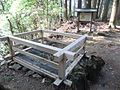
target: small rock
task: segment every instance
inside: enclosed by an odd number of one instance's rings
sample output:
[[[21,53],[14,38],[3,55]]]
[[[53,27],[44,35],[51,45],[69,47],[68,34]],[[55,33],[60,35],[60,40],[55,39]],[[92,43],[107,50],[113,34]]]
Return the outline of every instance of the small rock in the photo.
[[[112,67],[110,67],[109,70],[112,70]]]
[[[41,82],[41,83],[45,83],[45,78],[43,78]]]
[[[7,62],[5,60],[0,63],[1,66],[5,64]]]
[[[3,61],[4,59],[0,54],[0,61]]]
[[[32,76],[35,78],[39,78],[42,77],[38,74],[33,74]]]
[[[15,70],[19,70],[23,67],[22,66],[18,64],[14,64],[14,65],[8,67],[11,69]]]
[[[15,64],[15,63],[16,62],[12,61],[7,64],[10,66],[11,66]]]
[[[6,63],[11,63],[13,61],[11,60],[7,60]]]
[[[24,68],[23,66],[22,71],[25,72],[29,71],[29,69],[25,67]]]
[[[111,74],[114,75],[114,71],[112,71]]]
[[[24,75],[26,76],[30,76],[34,74],[34,72],[30,70]]]

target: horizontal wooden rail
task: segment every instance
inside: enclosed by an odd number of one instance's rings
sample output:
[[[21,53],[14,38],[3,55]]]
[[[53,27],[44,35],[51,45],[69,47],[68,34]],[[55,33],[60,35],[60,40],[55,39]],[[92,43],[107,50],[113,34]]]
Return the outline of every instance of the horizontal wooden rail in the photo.
[[[42,30],[32,30],[34,31],[25,32],[17,34],[16,34],[13,36],[19,37],[28,35],[38,33]]]
[[[48,33],[50,33],[54,35],[60,35],[70,37],[74,38],[78,38],[82,36],[82,35],[75,34],[71,33],[63,33],[65,32],[61,33],[63,32],[59,32],[51,30],[43,30],[43,32]]]
[[[31,63],[24,60],[24,63],[23,60],[19,59],[21,58],[17,58],[13,57],[14,61],[17,62],[22,65],[36,72],[45,74],[46,75],[50,76],[50,77],[55,79],[58,78],[58,75],[55,74],[50,72],[51,71],[48,71],[35,65]]]
[[[56,63],[52,61],[48,60],[44,58],[30,53],[26,51],[24,51],[15,47],[13,47],[13,51],[14,50],[22,54],[32,58],[35,60],[37,60],[44,64],[48,64],[52,66],[52,67],[57,69],[58,67],[58,63]]]
[[[73,69],[78,63],[81,59],[81,58],[84,56],[80,54],[68,67],[65,71],[65,77],[69,76],[68,75],[69,73],[70,75],[70,73]]]
[[[54,35],[58,35],[65,36],[73,38],[76,38],[74,39],[84,36],[82,35],[71,33],[59,32],[51,30],[41,30],[46,33],[50,33]],[[92,36],[88,36],[87,34],[87,40],[92,40],[94,38]]]
[[[44,37],[44,41],[45,40],[58,43],[61,44],[67,45],[71,43],[72,42],[63,42],[65,41],[55,39],[47,38]]]
[[[84,50],[85,44],[83,44],[76,52],[75,50],[75,54],[78,55],[80,53],[82,53],[83,48]]]
[[[83,35],[83,36],[73,42],[64,48],[64,50],[71,51],[73,51],[77,48],[83,45],[85,42],[87,38],[87,35]]]
[[[51,30],[34,30],[33,31],[25,32],[14,35],[14,36],[19,37],[28,35],[37,33],[41,33],[41,31],[44,33],[45,32],[46,33],[50,33],[54,35],[60,35],[74,38],[78,38],[82,36],[84,35],[82,35],[70,33],[59,32]],[[87,39],[91,39],[90,40],[94,38],[90,36],[87,36]]]
[[[85,52],[83,48],[84,48],[85,44],[84,45],[80,47],[77,51],[75,51],[74,57],[70,59],[69,58],[66,62],[66,66],[70,65],[69,64],[69,62],[73,61],[75,59],[80,55],[78,54],[84,54]]]
[[[15,36],[19,37],[20,36],[21,37],[22,36],[31,35],[29,34],[41,33],[39,32],[43,31],[43,34],[45,32],[46,33],[50,33],[56,35],[68,36],[69,37],[77,38],[83,35],[74,34],[70,33],[63,33],[51,30],[33,30],[34,31],[25,32],[14,35]]]
[[[5,61],[6,60],[11,59],[11,54],[6,54],[8,55],[4,56]],[[23,49],[23,51],[26,51],[32,48],[30,47]],[[15,55],[18,55],[19,53],[20,52],[15,52]]]
[[[59,57],[58,61],[59,61],[63,58],[63,54],[65,54],[67,58],[73,60],[71,59],[75,59],[76,53],[71,52],[69,51],[73,51],[77,48],[83,45],[84,44],[87,37],[87,35],[85,35],[81,37],[76,40],[64,48],[63,47],[62,51],[57,52],[53,55],[56,57]]]
[[[8,40],[8,37],[0,37],[0,41],[4,41]]]
[[[10,40],[15,42],[21,44],[32,47],[39,50],[47,52],[53,54],[57,52],[58,51],[62,50],[62,49],[55,47],[47,45],[46,45],[39,43],[27,40],[16,37],[13,36],[9,36]]]

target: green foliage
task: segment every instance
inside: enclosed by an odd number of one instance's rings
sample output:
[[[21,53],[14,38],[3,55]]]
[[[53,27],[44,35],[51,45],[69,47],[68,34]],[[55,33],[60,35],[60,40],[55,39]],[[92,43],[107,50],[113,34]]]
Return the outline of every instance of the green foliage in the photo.
[[[4,0],[3,5],[4,3],[4,8],[5,8],[3,12],[0,16],[1,18],[2,16],[2,18],[0,25],[0,29],[3,31],[0,31],[1,32],[4,34],[12,34],[12,33],[14,34],[28,31],[35,30],[39,28],[43,29],[48,28],[55,28],[55,26],[58,22],[60,17],[62,7],[61,9],[60,5],[60,1],[58,0]],[[2,46],[1,44],[0,47],[0,48],[4,48],[0,50],[0,52],[7,51],[4,49],[8,49],[7,48]]]
[[[6,0],[2,3],[4,3],[4,7],[6,12],[8,12],[11,6],[11,4],[12,4],[14,0]]]
[[[8,46],[3,43],[0,43],[0,55],[4,56],[4,55],[8,54],[8,50],[9,50]]]
[[[21,0],[21,5],[19,5],[25,9],[29,9],[35,6],[36,2],[36,0]]]

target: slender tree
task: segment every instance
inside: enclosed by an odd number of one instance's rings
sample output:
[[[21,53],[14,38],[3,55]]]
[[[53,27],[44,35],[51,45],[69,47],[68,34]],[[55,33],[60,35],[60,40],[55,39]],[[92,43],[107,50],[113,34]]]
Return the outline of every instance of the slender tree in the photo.
[[[82,0],[82,8],[86,8],[86,0]]]
[[[82,0],[82,8],[91,8],[91,0]]]
[[[78,8],[81,8],[82,0],[78,0]]]
[[[100,2],[98,14],[98,17],[99,19],[102,11],[103,0],[100,0]]]
[[[64,12],[66,20],[68,19],[68,14],[67,16],[68,11],[67,6],[67,0],[65,0],[65,5],[64,3],[65,11],[66,12]]]
[[[117,8],[119,3],[119,0],[114,0],[113,2],[111,15],[109,23],[109,28],[116,28],[115,24],[117,12]]]
[[[82,0],[78,0],[78,8],[81,8],[82,6]],[[79,14],[80,13],[77,13],[77,17]]]
[[[9,18],[7,17],[6,17],[9,23],[9,26],[11,34],[13,35],[14,33],[12,24]]]
[[[102,21],[107,21],[107,18],[109,7],[110,0],[104,0],[103,3],[102,11],[101,14],[100,19],[101,17]]]
[[[86,8],[91,8],[91,0],[86,0]]]
[[[91,8],[96,8],[97,0],[91,0]]]
[[[99,14],[100,8],[100,4],[101,0],[97,0],[97,11],[96,18],[100,17],[98,16]]]
[[[119,2],[117,14],[117,20],[120,20],[120,0]]]
[[[5,10],[3,2],[4,1],[0,1],[1,7],[2,5],[2,10],[4,11]]]
[[[71,16],[71,0],[69,0],[69,16]]]

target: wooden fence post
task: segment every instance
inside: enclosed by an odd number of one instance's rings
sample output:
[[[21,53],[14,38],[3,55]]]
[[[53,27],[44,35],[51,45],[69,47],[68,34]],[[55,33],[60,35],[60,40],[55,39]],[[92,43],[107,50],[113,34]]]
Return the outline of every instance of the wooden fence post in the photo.
[[[41,31],[41,35],[42,45],[44,43],[43,32],[41,29],[40,33]]]
[[[66,63],[66,59],[65,54],[63,54],[63,58],[62,59],[59,63],[59,66],[58,75],[60,79],[65,79],[65,71]]]
[[[12,45],[13,47],[13,42],[11,41],[9,37],[8,38],[8,45],[11,57],[12,61],[13,59],[14,54],[15,56],[15,52],[13,50]]]

